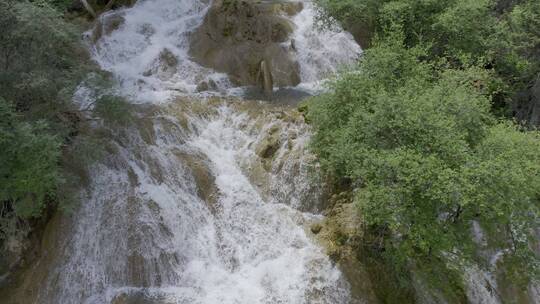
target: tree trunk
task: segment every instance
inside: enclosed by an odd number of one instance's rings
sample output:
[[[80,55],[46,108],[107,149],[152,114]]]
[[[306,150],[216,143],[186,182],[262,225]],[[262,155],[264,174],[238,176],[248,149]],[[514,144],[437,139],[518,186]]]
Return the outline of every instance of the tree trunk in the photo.
[[[94,10],[91,6],[87,1],[88,0],[80,0],[83,5],[87,11],[94,19],[97,18],[97,15]]]

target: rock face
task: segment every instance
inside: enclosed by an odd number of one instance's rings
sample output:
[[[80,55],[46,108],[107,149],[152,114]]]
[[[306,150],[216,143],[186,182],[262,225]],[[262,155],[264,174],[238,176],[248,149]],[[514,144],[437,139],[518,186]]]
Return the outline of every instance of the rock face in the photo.
[[[515,105],[514,109],[515,115],[518,120],[526,123],[532,126],[540,126],[540,74],[539,74],[534,85],[528,90],[522,93],[519,99],[520,101]]]
[[[177,72],[178,60],[176,56],[168,49],[163,49],[151,68],[143,73],[144,77],[145,76],[157,75],[161,80],[166,80],[172,77]]]
[[[295,57],[294,43],[288,42],[295,25],[285,16],[292,16],[301,11],[303,7],[301,3],[264,3],[247,0],[215,0],[209,10],[202,24],[193,34],[191,41],[190,52],[193,59],[202,65],[228,74],[232,82],[237,85],[257,85],[268,91],[272,87],[294,86],[300,83],[300,69]]]
[[[114,12],[106,15],[101,18],[97,19],[97,23],[92,32],[90,38],[92,43],[94,44],[103,36],[110,35],[114,31],[118,29],[125,22],[124,13],[120,12]]]

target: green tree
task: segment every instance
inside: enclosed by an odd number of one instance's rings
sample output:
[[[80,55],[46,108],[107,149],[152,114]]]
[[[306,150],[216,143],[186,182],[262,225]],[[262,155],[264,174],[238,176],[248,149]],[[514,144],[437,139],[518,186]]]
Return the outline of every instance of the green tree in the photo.
[[[77,86],[91,68],[86,61],[87,56],[79,41],[79,32],[75,27],[64,20],[61,13],[44,1],[8,1],[0,1],[0,92],[0,114],[2,118],[0,124],[0,160],[0,202],[14,210],[16,217],[38,217],[46,203],[56,203],[59,196],[56,191],[63,179],[62,156],[65,146],[78,131],[78,125],[82,122],[70,100]]]
[[[309,106],[308,117],[316,129],[311,146],[319,156],[323,168],[335,176],[349,182],[367,226],[379,231],[385,231],[382,250],[396,263],[404,265],[429,261],[447,261],[447,255],[454,255],[462,259],[469,259],[474,247],[471,237],[471,221],[476,220],[493,229],[502,229],[514,242],[504,246],[509,248],[507,256],[520,257],[516,273],[530,270],[528,278],[536,276],[538,260],[529,249],[530,229],[538,224],[540,188],[540,137],[537,131],[524,132],[512,123],[498,121],[489,110],[494,74],[480,67],[453,68],[444,62],[431,63],[422,60],[430,50],[420,45],[408,49],[403,41],[407,38],[396,31],[365,52],[357,69],[340,76],[331,86],[331,92],[314,99]]]
[[[0,202],[13,202],[13,207],[17,215],[21,217],[39,216],[47,200],[53,199],[57,187],[61,180],[59,165],[61,139],[47,133],[47,124],[43,121],[32,123],[23,122],[13,109],[10,104],[0,98]]]
[[[399,30],[403,32],[405,46],[410,48],[419,45],[430,46],[422,61],[437,61],[443,58],[454,67],[461,68],[474,64],[495,70],[496,74],[501,80],[494,105],[496,113],[506,114],[510,104],[518,104],[522,92],[530,88],[540,73],[540,2],[533,0],[510,1],[502,0],[455,0],[445,1],[425,0],[419,1],[413,0],[352,1],[338,0],[317,0],[323,20],[329,21],[336,20],[347,28],[353,29],[360,26],[370,32],[361,36],[376,37],[386,37],[389,31]]]

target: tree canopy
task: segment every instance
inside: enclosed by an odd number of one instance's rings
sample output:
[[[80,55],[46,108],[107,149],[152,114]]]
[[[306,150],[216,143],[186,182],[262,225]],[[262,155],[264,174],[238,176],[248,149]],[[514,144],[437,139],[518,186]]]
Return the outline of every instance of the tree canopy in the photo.
[[[540,204],[540,132],[527,130],[509,119],[502,119],[494,110],[494,99],[504,86],[510,86],[508,76],[527,78],[528,70],[505,70],[486,66],[485,58],[496,58],[489,40],[502,33],[485,14],[494,14],[488,1],[408,1],[353,2],[328,0],[322,4],[342,20],[376,11],[375,28],[380,30],[371,47],[365,51],[357,68],[344,72],[329,85],[329,92],[310,100],[307,117],[316,130],[311,146],[318,156],[324,169],[350,187],[367,228],[381,232],[382,242],[378,249],[397,264],[407,265],[435,260],[448,262],[449,256],[471,261],[475,247],[471,222],[479,222],[483,228],[501,235],[504,260],[511,261],[512,275],[523,280],[538,279],[540,260],[531,249],[533,230],[539,226]],[[511,9],[508,24],[535,14],[536,4],[528,2]],[[517,44],[503,56],[515,53],[518,59],[527,61],[531,45]],[[528,29],[503,34],[515,37],[528,36]]]

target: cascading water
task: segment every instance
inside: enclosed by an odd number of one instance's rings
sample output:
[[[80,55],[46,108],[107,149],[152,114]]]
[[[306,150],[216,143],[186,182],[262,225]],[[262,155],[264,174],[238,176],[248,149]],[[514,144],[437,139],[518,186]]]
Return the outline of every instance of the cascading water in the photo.
[[[121,92],[136,101],[159,102],[175,95],[193,95],[196,91],[197,84],[204,80],[212,79],[226,95],[236,94],[239,88],[233,88],[226,75],[201,66],[191,60],[189,53],[190,36],[202,22],[210,4],[203,0],[142,0],[134,7],[102,16],[101,21],[96,27],[99,36],[94,38],[97,42],[91,47],[96,61],[105,69],[113,73],[120,83]],[[305,1],[301,12],[290,20],[295,26],[295,32],[285,44],[290,44],[293,39],[296,46],[297,58],[301,72],[301,83],[299,87],[316,91],[321,88],[319,82],[334,73],[343,65],[352,64],[362,51],[350,34],[338,28],[330,29],[320,29],[315,23],[315,11],[312,3]],[[102,35],[114,29],[110,24],[120,23],[119,28],[108,35]],[[175,59],[167,60],[170,56]]]
[[[194,0],[141,0],[133,7],[104,15],[88,37],[95,40],[91,47],[95,59],[103,69],[110,71],[118,81],[117,91],[136,104],[138,119],[131,127],[121,130],[111,130],[110,155],[91,169],[91,184],[82,195],[82,205],[74,215],[72,230],[66,238],[66,245],[58,250],[57,262],[49,272],[46,285],[36,296],[40,303],[350,303],[348,285],[338,270],[310,236],[306,227],[320,216],[304,212],[317,210],[320,190],[312,183],[309,156],[304,148],[310,133],[300,117],[294,118],[279,108],[253,101],[203,96],[194,92],[199,81],[211,79],[219,85],[221,92],[235,92],[226,75],[201,66],[190,60],[188,49],[190,33],[200,25],[210,3]],[[316,83],[343,64],[352,62],[361,51],[349,34],[339,31],[332,33],[314,31],[312,5],[306,2],[304,10],[292,20],[297,27],[292,38],[296,41],[303,85]],[[79,101],[89,105],[88,96],[81,87]]]
[[[252,166],[257,160],[254,149],[258,141],[260,123],[274,124],[275,120],[257,119],[239,111],[234,104],[220,102],[202,115],[188,115],[188,127],[183,126],[175,111],[163,108],[153,120],[152,130],[130,129],[115,146],[117,152],[108,165],[101,165],[94,169],[92,178],[94,182],[82,208],[76,216],[76,226],[70,246],[66,247],[62,260],[67,262],[54,270],[50,277],[57,277],[42,296],[39,302],[52,303],[130,303],[132,298],[151,303],[347,303],[348,296],[347,287],[339,272],[307,235],[302,225],[316,216],[299,212],[282,202],[270,204],[265,202],[246,174],[243,165]],[[293,131],[295,139],[289,139],[293,151],[302,151],[304,140],[301,128],[282,130],[284,137]],[[195,178],[197,170],[206,172],[211,177],[203,190],[214,193],[202,196],[200,187],[205,184]],[[152,145],[145,141],[142,135],[147,130],[155,134]],[[202,199],[215,194],[215,201]],[[300,188],[306,185],[298,184],[290,186]],[[183,114],[190,111],[181,107]]]

